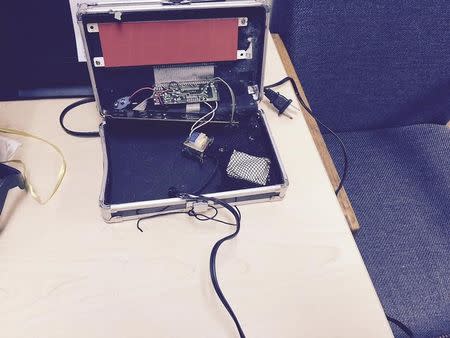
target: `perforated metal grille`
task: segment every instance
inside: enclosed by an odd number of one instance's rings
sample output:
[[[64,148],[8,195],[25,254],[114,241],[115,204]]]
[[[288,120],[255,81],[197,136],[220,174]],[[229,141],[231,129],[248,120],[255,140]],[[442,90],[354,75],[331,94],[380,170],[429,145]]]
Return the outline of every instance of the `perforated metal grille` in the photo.
[[[244,180],[260,185],[266,185],[270,170],[270,166],[271,162],[268,158],[261,157],[257,157],[241,152],[234,150],[232,154],[229,162],[227,168],[227,174],[229,177]]]

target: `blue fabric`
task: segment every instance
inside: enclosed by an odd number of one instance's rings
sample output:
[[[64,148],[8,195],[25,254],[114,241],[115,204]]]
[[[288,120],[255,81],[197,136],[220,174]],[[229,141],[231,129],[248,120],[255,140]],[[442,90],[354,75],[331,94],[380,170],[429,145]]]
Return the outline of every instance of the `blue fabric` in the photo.
[[[362,227],[355,237],[357,243],[386,313],[402,321],[413,330],[417,337],[433,337],[450,332],[450,128],[437,125],[416,125],[412,126],[370,131],[339,133],[347,148],[349,159],[349,171],[345,187]],[[328,134],[325,139],[338,169],[342,167],[342,151],[333,136]],[[393,326],[396,337],[405,337],[397,328]]]
[[[275,0],[271,30],[280,33],[299,74],[313,111],[335,131],[354,131],[423,123],[445,124],[450,118],[450,23],[450,1],[439,0],[391,1],[327,1]]]
[[[421,1],[333,1],[275,0],[271,31],[280,33],[298,73],[315,114],[341,136],[348,150],[349,172],[345,186],[362,228],[355,238],[386,313],[402,321],[410,327],[418,337],[436,337],[450,332],[450,129],[442,125],[450,119],[450,23],[450,2],[441,0]],[[341,149],[332,135],[326,134],[325,139],[338,168],[342,167]],[[396,326],[392,326],[396,338],[406,336]]]

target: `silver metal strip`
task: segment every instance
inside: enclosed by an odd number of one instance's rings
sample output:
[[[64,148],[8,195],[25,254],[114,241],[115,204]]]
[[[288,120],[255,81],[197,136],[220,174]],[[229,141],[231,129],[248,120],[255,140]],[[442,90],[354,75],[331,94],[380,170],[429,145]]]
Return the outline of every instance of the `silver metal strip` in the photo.
[[[99,131],[101,142],[102,151],[103,159],[103,173],[101,186],[101,190],[99,200],[99,204],[102,211],[103,217],[106,221],[105,215],[109,215],[109,218],[111,218],[111,210],[110,206],[105,204],[105,195],[107,179],[109,165],[108,160],[104,130],[104,127],[106,123],[104,120],[99,127]]]
[[[265,72],[266,62],[267,52],[266,54],[269,34],[270,14],[269,16],[270,10],[270,9],[269,5],[264,3],[265,4],[261,4],[266,10],[266,25],[264,37],[263,56],[262,63],[261,76],[260,83],[259,100],[261,101],[264,97],[264,82]]]
[[[82,42],[83,40],[83,45],[86,55],[86,61],[90,78],[91,80],[91,84],[98,111],[102,116],[102,112],[96,83],[95,79],[94,72],[92,65],[90,53],[88,48],[86,36],[84,28],[82,21],[78,21],[78,26],[81,32]]]
[[[282,185],[283,189],[286,191],[289,185],[289,180],[278,150],[272,133],[265,113],[261,108],[260,111],[269,136],[271,144],[273,148],[279,165],[281,170],[284,182]]]
[[[146,218],[144,217],[151,215],[149,214],[141,214],[143,215],[123,216],[115,216],[107,218],[108,219],[104,218],[107,223],[116,223],[126,221],[135,220],[141,218]],[[246,201],[233,202],[230,204],[238,206],[259,203],[263,203],[271,201],[280,201],[283,199],[280,197],[276,196],[272,198],[270,198],[258,199]],[[187,211],[190,209],[187,205],[186,208],[182,209],[177,209],[177,211]],[[170,210],[170,211],[158,213],[162,215],[173,211],[175,210]],[[217,208],[222,208],[222,206],[220,205],[213,205]]]
[[[267,5],[253,0],[241,0],[231,1],[229,0],[225,2],[216,2],[192,3],[185,5],[181,4],[165,5],[158,1],[150,2],[152,1],[134,1],[130,3],[125,2],[121,3],[110,2],[106,3],[100,3],[92,5],[88,4],[84,7],[80,7],[79,15],[90,14],[112,14],[116,12],[133,12],[156,11],[190,10],[207,9],[237,8],[248,7],[267,7]]]
[[[199,119],[171,119],[152,118],[126,117],[118,117],[111,115],[104,115],[104,117],[109,117],[114,119],[133,120],[155,121],[162,122],[181,122],[188,123],[192,124],[192,123],[197,121]],[[222,121],[224,120],[215,120],[210,122],[210,123],[217,124],[230,124],[229,120]],[[239,121],[233,121],[233,125],[239,125]]]
[[[170,199],[165,199],[149,201],[144,201],[110,205],[111,212],[129,211],[141,209],[154,208],[179,205],[180,204],[186,203],[186,201],[180,198],[168,198]],[[214,197],[219,199],[223,199],[245,197],[256,195],[271,193],[280,191],[281,188],[284,188],[280,185],[273,185],[275,186],[270,186],[255,188],[213,193],[209,194],[205,194],[205,196],[210,197]]]

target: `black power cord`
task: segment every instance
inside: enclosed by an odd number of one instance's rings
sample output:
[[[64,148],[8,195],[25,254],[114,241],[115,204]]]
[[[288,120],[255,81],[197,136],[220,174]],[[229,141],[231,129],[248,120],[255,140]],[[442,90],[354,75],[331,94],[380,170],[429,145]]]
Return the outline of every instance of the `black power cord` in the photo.
[[[292,105],[292,100],[287,98],[281,94],[271,89],[282,85],[287,82],[290,82],[294,90],[296,96],[299,102],[304,109],[308,112],[311,117],[315,119],[317,123],[330,132],[338,141],[342,150],[343,155],[344,159],[344,163],[339,184],[335,191],[335,194],[338,195],[342,188],[347,175],[348,169],[348,160],[347,151],[345,146],[341,138],[331,129],[316,117],[308,106],[303,99],[293,78],[289,77],[285,77],[285,78],[273,84],[264,87],[265,96],[268,98],[271,103],[278,111],[280,115],[285,113],[286,109],[290,106],[294,108],[299,110],[300,109]]]
[[[386,314],[386,318],[391,322],[400,328],[408,337],[413,338],[414,336],[413,331],[400,321],[394,318],[387,315]]]
[[[84,138],[91,138],[98,137],[100,136],[99,132],[88,132],[74,131],[67,128],[64,123],[65,116],[66,116],[68,112],[77,107],[88,103],[95,102],[95,98],[93,97],[89,97],[75,102],[66,107],[61,113],[59,119],[60,124],[63,130],[68,134],[72,136]]]
[[[217,241],[211,250],[209,267],[211,280],[216,294],[231,317],[238,331],[240,338],[245,338],[245,335],[240,323],[231,306],[222,291],[218,281],[216,267],[216,259],[219,248],[223,243],[236,237],[240,231],[241,219],[241,214],[239,210],[228,203],[219,199],[212,197],[208,197],[200,195],[180,194],[177,196],[189,202],[212,202],[223,207],[231,213],[235,219],[236,223],[231,223],[221,220],[216,219],[218,212],[217,208],[212,207],[215,211],[214,216],[209,216],[197,213],[192,208],[189,212],[182,211],[178,211],[154,215],[142,218],[137,221],[137,227],[139,231],[144,232],[140,226],[141,221],[167,215],[180,214],[186,214],[199,220],[200,221],[214,221],[229,225],[235,226],[235,231],[229,235],[226,236]]]

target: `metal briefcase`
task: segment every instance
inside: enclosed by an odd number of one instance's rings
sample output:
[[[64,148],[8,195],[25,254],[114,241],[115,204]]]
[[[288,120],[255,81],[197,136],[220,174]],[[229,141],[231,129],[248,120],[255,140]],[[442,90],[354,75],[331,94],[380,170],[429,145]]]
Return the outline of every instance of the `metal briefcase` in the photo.
[[[263,73],[268,17],[268,6],[255,0],[215,1],[183,1],[116,2],[79,5],[78,22],[83,37],[91,80],[99,112],[104,117],[100,129],[104,160],[104,170],[100,204],[104,220],[112,222],[144,217],[153,214],[188,210],[197,206],[179,197],[179,193],[202,194],[221,199],[229,203],[238,204],[280,200],[286,193],[288,180],[268,127],[264,112],[258,107],[263,95]]]

